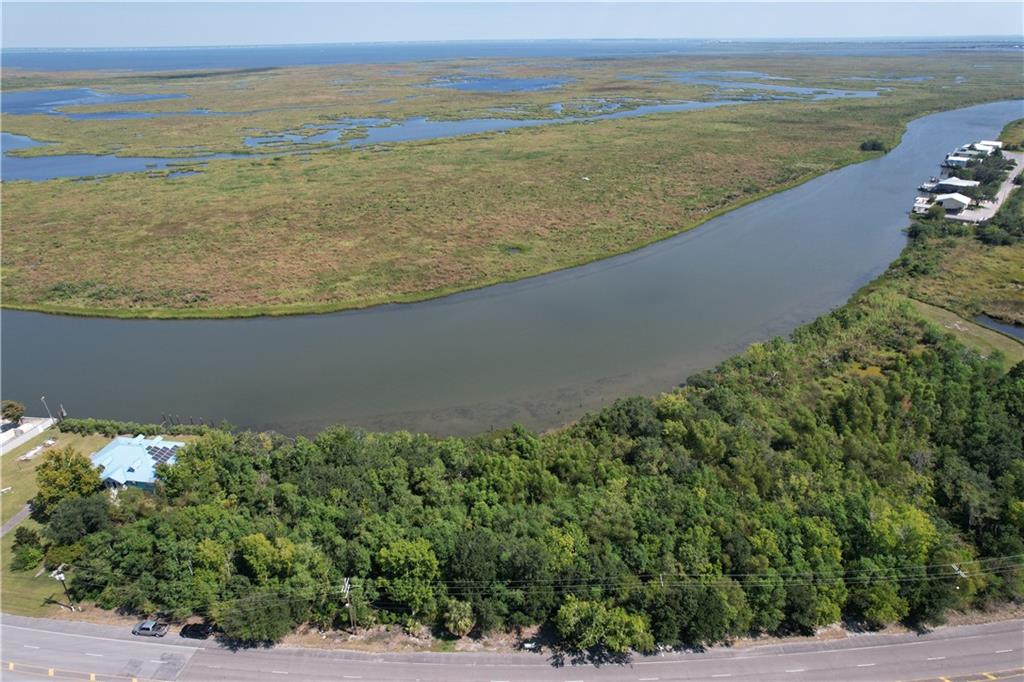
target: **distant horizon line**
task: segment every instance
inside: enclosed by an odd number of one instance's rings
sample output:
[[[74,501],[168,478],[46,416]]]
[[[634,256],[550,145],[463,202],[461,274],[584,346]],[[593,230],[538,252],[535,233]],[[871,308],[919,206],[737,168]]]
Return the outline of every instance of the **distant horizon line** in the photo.
[[[1024,44],[1024,36],[1014,35],[948,35],[927,37],[917,36],[781,37],[777,38],[759,37],[705,38],[685,37],[645,38],[522,38],[428,40],[362,41],[232,44],[182,45],[92,46],[88,45],[60,46],[2,47],[1,52],[93,50],[115,51],[120,50],[165,50],[302,47],[338,46],[403,45],[510,43],[591,42],[623,43],[692,42],[719,43],[779,43],[910,42],[975,41],[998,42],[1018,41]]]

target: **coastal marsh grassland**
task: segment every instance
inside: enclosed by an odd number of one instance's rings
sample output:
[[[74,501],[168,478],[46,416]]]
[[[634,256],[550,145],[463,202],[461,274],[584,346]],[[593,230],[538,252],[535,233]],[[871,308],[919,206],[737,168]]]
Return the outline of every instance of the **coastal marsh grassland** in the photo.
[[[1007,143],[1007,147],[1014,147],[1018,149],[1024,149],[1024,118],[1010,123],[1002,132],[1000,139]]]
[[[858,148],[869,137],[896,145],[906,122],[924,113],[1007,97],[1007,85],[1020,83],[1016,58],[986,53],[983,61],[994,68],[973,70],[978,54],[927,60],[915,58],[841,59],[766,58],[587,61],[490,67],[494,75],[524,77],[567,75],[575,79],[560,89],[510,93],[476,93],[421,86],[433,77],[466,69],[464,64],[321,67],[169,78],[165,75],[56,74],[4,74],[4,87],[84,86],[141,92],[186,92],[192,97],[117,106],[151,111],[204,107],[217,111],[264,111],[258,114],[98,121],[42,115],[4,117],[4,130],[55,142],[25,154],[114,151],[123,154],[194,154],[200,151],[240,151],[244,135],[290,129],[309,122],[368,116],[406,117],[553,116],[550,103],[625,96],[651,101],[709,97],[712,87],[681,84],[656,75],[685,70],[755,70],[796,79],[792,84],[853,89],[891,88],[876,98],[749,103],[709,110],[549,126],[436,140],[210,162],[197,174],[168,182],[165,172],[122,174],[88,181],[4,182],[3,305],[54,312],[134,317],[207,317],[318,312],[421,299],[544,273],[628,251],[693,227],[716,214],[849,163],[872,157]],[[845,76],[905,77],[930,74],[928,81],[849,81]],[[493,113],[497,102],[516,111]]]
[[[968,238],[951,238],[935,248],[940,253],[934,273],[927,277],[915,279],[908,284],[908,295],[916,299],[951,310],[968,319],[982,313],[1011,324],[1024,324],[1024,245],[986,246]],[[969,286],[954,287],[954,282],[970,282]]]
[[[502,118],[548,118],[581,113],[583,108],[600,100],[618,101],[628,109],[644,103],[766,95],[758,90],[718,90],[712,85],[682,83],[672,75],[682,72],[759,72],[787,80],[761,80],[767,84],[862,90],[885,88],[885,97],[930,94],[964,103],[1006,95],[1007,84],[1022,84],[1016,55],[990,53],[925,57],[825,57],[810,59],[800,56],[640,58],[593,60],[474,60],[375,65],[350,65],[231,70],[189,73],[30,72],[4,70],[3,91],[61,87],[90,87],[102,91],[156,94],[186,94],[186,98],[68,107],[67,112],[125,111],[184,112],[199,108],[233,115],[176,116],[145,119],[79,120],[42,114],[4,116],[2,129],[52,143],[46,147],[18,151],[24,156],[72,153],[114,153],[138,156],[190,156],[201,153],[254,151],[243,143],[247,135],[285,131],[313,133],[302,125],[334,122],[340,118],[386,118],[394,121],[421,115],[434,119]],[[455,76],[497,78],[569,78],[561,87],[515,92],[471,91],[430,86],[438,80]],[[731,76],[725,80],[755,81],[759,78]],[[561,114],[550,107],[554,104],[564,105]],[[930,80],[899,80],[925,76]]]

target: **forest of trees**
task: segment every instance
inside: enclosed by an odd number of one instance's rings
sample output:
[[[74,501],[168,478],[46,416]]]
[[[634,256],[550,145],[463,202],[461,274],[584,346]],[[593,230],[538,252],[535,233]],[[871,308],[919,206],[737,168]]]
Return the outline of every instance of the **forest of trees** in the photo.
[[[756,345],[666,396],[625,399],[560,431],[540,436],[519,428],[464,439],[332,428],[311,439],[209,429],[160,471],[156,492],[122,491],[114,503],[82,469],[73,452],[41,465],[48,490],[37,515],[46,522],[41,536],[17,538],[50,565],[68,564],[71,592],[105,607],[179,618],[202,613],[233,639],[275,641],[299,623],[347,627],[349,598],[357,623],[427,624],[455,635],[545,623],[570,647],[620,653],[666,644],[705,645],[752,632],[806,632],[844,618],[871,628],[896,621],[939,623],[945,611],[1024,597],[1024,362],[1006,372],[999,357],[984,358],[918,317],[904,299],[879,286],[870,287],[840,309],[796,330],[792,337]],[[68,430],[88,430],[83,421],[66,420]]]

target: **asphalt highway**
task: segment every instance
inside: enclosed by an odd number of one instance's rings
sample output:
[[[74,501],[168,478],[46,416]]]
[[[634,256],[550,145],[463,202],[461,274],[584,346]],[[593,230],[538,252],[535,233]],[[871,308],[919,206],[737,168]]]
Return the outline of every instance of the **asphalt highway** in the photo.
[[[152,640],[133,637],[127,629],[84,623],[4,615],[0,621],[3,681],[30,681],[42,678],[129,682],[168,681],[268,681],[273,682],[337,680],[452,682],[560,682],[618,680],[637,682],[696,680],[855,682],[885,680],[979,681],[1001,679],[1024,680],[1024,620],[937,629],[925,635],[856,635],[841,640],[771,644],[740,649],[717,647],[706,652],[636,657],[626,664],[577,664],[554,661],[548,653],[485,654],[471,653],[376,654],[346,651],[280,647],[232,651],[212,641],[200,642],[180,638],[175,634]]]

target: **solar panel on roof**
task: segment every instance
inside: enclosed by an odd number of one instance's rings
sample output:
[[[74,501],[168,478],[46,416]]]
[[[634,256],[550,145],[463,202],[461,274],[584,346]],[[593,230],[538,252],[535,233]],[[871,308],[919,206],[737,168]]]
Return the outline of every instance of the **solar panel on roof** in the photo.
[[[181,446],[177,445],[173,446],[159,445],[150,445],[146,447],[147,452],[153,461],[158,464],[167,463],[170,459],[174,457],[176,452]]]

